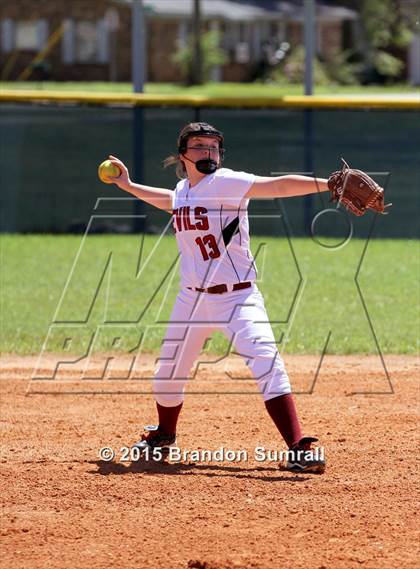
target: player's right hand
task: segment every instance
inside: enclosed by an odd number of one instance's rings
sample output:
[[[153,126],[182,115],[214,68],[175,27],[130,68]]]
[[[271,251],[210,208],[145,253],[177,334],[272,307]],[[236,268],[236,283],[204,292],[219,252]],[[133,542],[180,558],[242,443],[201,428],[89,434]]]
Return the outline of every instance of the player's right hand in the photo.
[[[125,190],[132,184],[129,174],[128,170],[124,163],[118,158],[112,155],[107,156],[111,162],[120,169],[121,173],[118,177],[114,177],[110,176],[108,180],[111,180],[119,187],[124,190]]]

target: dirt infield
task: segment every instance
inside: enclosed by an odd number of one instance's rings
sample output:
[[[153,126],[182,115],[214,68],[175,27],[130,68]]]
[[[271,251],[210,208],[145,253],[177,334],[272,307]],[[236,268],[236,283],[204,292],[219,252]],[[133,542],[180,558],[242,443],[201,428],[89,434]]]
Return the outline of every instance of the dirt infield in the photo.
[[[416,508],[419,486],[415,458],[419,360],[411,356],[385,356],[390,385],[378,356],[326,356],[314,385],[319,357],[289,356],[285,358],[295,391],[312,392],[295,396],[306,434],[317,434],[325,448],[328,466],[324,476],[296,475],[280,470],[276,461],[255,459],[256,446],[272,451],[284,448],[251,381],[229,379],[219,365],[202,367],[190,386],[179,427],[178,444],[183,451],[226,449],[245,452],[248,457],[237,461],[200,460],[190,454],[179,462],[124,462],[121,449],[139,438],[143,424],[155,421],[154,405],[148,381],[82,380],[78,371],[70,368],[54,381],[30,380],[36,359],[2,357],[1,416],[2,433],[1,490],[3,505],[1,528],[3,546],[0,566],[29,568],[108,567],[229,569],[386,567],[418,567]],[[112,463],[99,460],[99,448],[112,447],[117,455]],[[147,378],[153,373],[154,357],[142,359],[141,373]],[[240,377],[243,367],[234,357],[229,363],[232,374]],[[53,355],[43,366],[46,377],[55,366]]]

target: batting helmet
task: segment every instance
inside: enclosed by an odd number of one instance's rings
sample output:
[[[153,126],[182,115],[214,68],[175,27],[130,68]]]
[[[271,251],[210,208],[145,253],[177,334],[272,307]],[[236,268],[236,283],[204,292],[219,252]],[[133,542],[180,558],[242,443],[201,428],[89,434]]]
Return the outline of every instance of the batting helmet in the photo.
[[[211,125],[207,123],[203,122],[197,122],[193,123],[190,123],[182,129],[178,138],[178,153],[183,154],[186,152],[188,139],[194,136],[210,136],[218,139],[219,143],[219,149],[222,153],[223,149],[223,145],[224,139],[222,132],[217,129]]]

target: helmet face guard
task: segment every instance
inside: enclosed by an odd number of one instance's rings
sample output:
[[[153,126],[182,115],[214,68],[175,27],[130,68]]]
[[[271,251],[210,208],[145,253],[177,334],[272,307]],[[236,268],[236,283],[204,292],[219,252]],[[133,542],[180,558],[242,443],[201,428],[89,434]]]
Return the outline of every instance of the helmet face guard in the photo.
[[[178,140],[178,153],[183,156],[187,150],[187,144],[189,139],[196,136],[206,136],[215,138],[219,141],[220,163],[222,162],[224,150],[223,146],[224,138],[222,132],[208,124],[201,122],[193,123],[188,125],[182,130]],[[219,166],[219,163],[209,157],[210,158],[201,159],[196,162],[191,161],[189,158],[185,157],[189,161],[194,163],[198,171],[204,174],[210,174],[215,172]]]

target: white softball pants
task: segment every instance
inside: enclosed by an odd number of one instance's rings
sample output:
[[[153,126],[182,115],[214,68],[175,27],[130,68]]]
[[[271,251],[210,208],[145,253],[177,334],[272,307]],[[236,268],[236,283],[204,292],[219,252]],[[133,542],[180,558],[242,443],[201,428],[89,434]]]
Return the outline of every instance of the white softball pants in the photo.
[[[218,295],[198,292],[187,289],[181,289],[175,302],[163,342],[153,383],[154,398],[162,406],[170,407],[179,405],[184,399],[184,389],[192,367],[206,339],[216,330],[222,331],[233,345],[236,352],[243,357],[251,372],[265,401],[291,392],[290,382],[282,359],[279,354],[271,326],[268,320],[263,298],[257,287],[254,283],[250,288]]]

